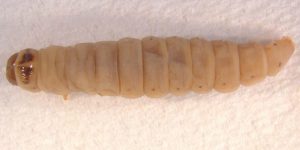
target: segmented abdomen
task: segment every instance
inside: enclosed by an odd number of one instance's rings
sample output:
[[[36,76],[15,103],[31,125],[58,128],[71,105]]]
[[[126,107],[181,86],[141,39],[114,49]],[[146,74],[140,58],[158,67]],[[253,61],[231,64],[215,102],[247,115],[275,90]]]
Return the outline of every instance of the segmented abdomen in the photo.
[[[251,85],[263,80],[268,75],[275,75],[287,61],[289,56],[283,54],[279,55],[277,51],[281,51],[288,46],[286,39],[264,46],[255,43],[241,44],[239,45],[231,42],[221,41],[214,41],[210,42],[203,39],[195,38],[189,40],[178,37],[161,38],[155,37],[147,37],[141,40],[130,38],[125,38],[116,42],[110,41],[106,42],[88,43],[84,43],[69,47],[52,46],[39,51],[38,71],[37,84],[41,90],[48,91],[63,95],[67,95],[72,91],[81,91],[103,95],[120,95],[126,97],[132,98],[141,96],[145,94],[150,97],[159,97],[165,95],[170,92],[175,95],[181,95],[191,91],[199,93],[206,93],[214,89],[220,92],[229,92],[237,89],[240,84],[247,85]]]

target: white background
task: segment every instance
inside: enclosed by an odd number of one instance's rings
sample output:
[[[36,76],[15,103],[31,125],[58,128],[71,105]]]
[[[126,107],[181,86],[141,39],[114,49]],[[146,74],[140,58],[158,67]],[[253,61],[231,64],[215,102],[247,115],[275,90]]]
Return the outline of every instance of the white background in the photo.
[[[1,68],[0,79],[0,144],[2,150],[35,149],[140,149],[202,149],[206,150],[219,149],[250,149],[295,150],[300,148],[300,53],[298,47],[285,68],[275,77],[268,78],[263,82],[251,87],[241,87],[238,91],[228,94],[221,94],[213,91],[209,94],[199,95],[193,93],[180,97],[169,95],[160,99],[150,99],[145,97],[135,100],[130,100],[118,97],[109,97],[93,96],[80,93],[72,94],[69,101],[63,101],[62,97],[45,93],[31,93],[9,84],[5,78],[5,68],[6,62],[10,55],[22,49],[29,47],[39,49],[53,44],[66,46],[82,42],[93,42],[103,40],[116,40],[128,36],[138,38],[151,35],[164,37],[174,35],[188,38],[198,36],[210,39],[220,39],[238,42],[254,41],[265,42],[287,35],[293,38],[296,44],[300,45],[300,0],[201,0],[175,0],[171,1],[153,0],[149,1],[129,0],[116,1],[110,0],[97,1],[93,0],[0,0],[0,64]]]

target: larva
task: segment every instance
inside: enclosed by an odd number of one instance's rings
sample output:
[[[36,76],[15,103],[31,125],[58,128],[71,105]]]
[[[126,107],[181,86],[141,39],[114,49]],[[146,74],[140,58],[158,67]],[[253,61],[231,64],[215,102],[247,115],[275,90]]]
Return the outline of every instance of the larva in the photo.
[[[187,39],[179,37],[172,37],[162,38],[150,36],[142,39],[124,38],[118,41],[103,41],[95,43],[83,43],[72,46],[65,47],[59,46],[51,46],[40,50],[28,49],[22,50],[9,58],[7,63],[6,76],[9,82],[22,88],[33,92],[44,91],[55,93],[66,97],[71,91],[81,91],[89,93],[110,96],[121,96],[129,98],[135,98],[144,95],[151,97],[160,97],[165,95],[170,92],[175,95],[183,95],[190,91],[198,93],[206,93],[214,89],[220,92],[230,92],[236,90],[241,84],[247,86],[252,85],[261,81],[267,76],[273,76],[277,74],[288,61],[293,52],[295,47],[291,39],[287,37],[278,40],[265,45],[254,43],[239,44],[227,41],[209,41],[198,38]]]

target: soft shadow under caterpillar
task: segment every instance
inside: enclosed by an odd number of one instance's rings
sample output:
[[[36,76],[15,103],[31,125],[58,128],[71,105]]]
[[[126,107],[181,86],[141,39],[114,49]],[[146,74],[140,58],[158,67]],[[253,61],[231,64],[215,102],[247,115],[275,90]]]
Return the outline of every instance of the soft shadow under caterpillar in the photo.
[[[7,70],[6,75],[9,82],[22,88],[31,91],[47,91],[62,95],[66,97],[71,91],[81,91],[103,95],[113,96],[118,95],[130,98],[140,97],[145,94],[150,97],[161,97],[169,92],[175,95],[181,95],[186,93],[191,90],[197,93],[206,93],[213,89],[220,92],[230,92],[236,90],[240,84],[247,86],[263,80],[267,75],[272,76],[276,75],[287,62],[295,48],[291,38],[285,37],[269,44],[263,45],[255,43],[237,44],[226,41],[208,41],[199,38],[187,39],[176,37],[160,38],[151,36],[140,40],[132,38],[125,38],[118,41],[105,41],[94,43],[83,43],[68,47],[52,46],[40,50],[28,49],[23,50],[11,56],[7,63]]]

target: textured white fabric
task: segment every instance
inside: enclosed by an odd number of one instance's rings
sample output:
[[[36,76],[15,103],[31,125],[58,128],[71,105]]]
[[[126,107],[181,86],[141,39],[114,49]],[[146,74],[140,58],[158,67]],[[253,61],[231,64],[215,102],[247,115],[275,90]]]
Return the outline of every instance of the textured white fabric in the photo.
[[[186,37],[200,36],[209,39],[221,39],[242,42],[251,40],[260,41],[269,41],[285,35],[291,36],[298,46],[300,42],[300,0],[187,0],[153,0],[149,1],[129,0],[62,0],[0,0],[0,64],[1,68],[0,79],[0,144],[2,150],[37,149],[133,149],[201,149],[206,150],[221,149],[250,149],[295,150],[300,148],[300,53],[298,47],[285,69],[275,77],[269,78],[263,82],[251,87],[241,87],[238,91],[228,94],[221,94],[214,91],[208,94],[198,95],[193,93],[180,97],[169,95],[160,99],[155,100],[144,97],[136,100],[130,100],[118,97],[107,97],[93,96],[80,93],[72,94],[69,101],[63,101],[61,96],[43,93],[30,93],[8,83],[5,77],[5,69],[6,61],[10,55],[19,50],[30,47],[38,49],[52,44],[65,46],[81,42],[91,42],[103,40],[115,40],[127,36],[139,38],[149,35],[164,36],[176,35]]]

